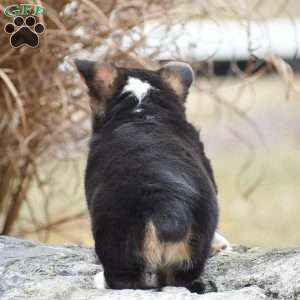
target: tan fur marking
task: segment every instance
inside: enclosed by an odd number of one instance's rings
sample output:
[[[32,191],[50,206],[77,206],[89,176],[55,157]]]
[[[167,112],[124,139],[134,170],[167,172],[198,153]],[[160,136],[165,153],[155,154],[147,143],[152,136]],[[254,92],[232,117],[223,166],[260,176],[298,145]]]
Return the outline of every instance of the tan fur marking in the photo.
[[[186,240],[176,243],[165,243],[164,256],[164,261],[166,265],[170,265],[186,263],[190,264],[191,259],[190,256],[190,251],[187,238]]]
[[[100,93],[97,98],[91,97],[90,105],[93,113],[98,114],[103,112],[106,108],[106,100],[111,97],[112,97],[114,93],[116,88],[116,84],[118,76],[118,72],[117,68],[109,64],[106,63],[96,64],[95,71],[95,76],[93,82],[94,88]]]
[[[91,111],[95,114],[99,114],[104,112],[106,108],[106,104],[105,101],[99,101],[99,99],[92,97],[90,99],[90,103]]]
[[[161,243],[157,237],[156,230],[154,224],[150,221],[146,227],[144,245],[144,256],[150,268],[154,269],[161,268],[172,265],[191,264],[190,247],[188,243],[190,234],[182,241],[174,243],[170,242]]]
[[[162,78],[172,89],[176,94],[177,95],[181,97],[184,95],[185,91],[184,86],[182,82],[177,74],[169,70],[163,70],[162,77]]]
[[[96,81],[102,82],[101,83],[102,87],[106,89],[107,90],[111,89],[118,75],[116,68],[108,64],[101,64],[96,66],[96,72],[95,77]]]
[[[163,246],[158,239],[156,234],[156,230],[153,223],[149,222],[146,226],[144,244],[144,256],[150,266],[154,268],[162,264],[162,260]]]

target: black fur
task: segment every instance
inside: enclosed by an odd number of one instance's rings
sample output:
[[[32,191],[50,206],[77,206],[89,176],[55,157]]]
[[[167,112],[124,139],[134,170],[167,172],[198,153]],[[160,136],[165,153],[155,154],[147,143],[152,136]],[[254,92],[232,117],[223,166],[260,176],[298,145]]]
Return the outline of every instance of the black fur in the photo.
[[[176,242],[182,240],[191,231],[190,244],[191,249],[192,266],[171,266],[169,271],[173,273],[173,281],[169,282],[161,270],[153,270],[158,276],[158,288],[166,284],[177,286],[185,286],[194,291],[196,286],[203,286],[198,282],[192,283],[201,273],[209,253],[211,242],[217,225],[218,211],[216,196],[216,186],[209,160],[205,156],[203,146],[199,139],[199,133],[186,121],[184,104],[167,83],[161,80],[160,73],[146,70],[120,69],[117,87],[112,98],[107,100],[105,113],[93,115],[93,129],[88,158],[85,181],[86,196],[91,219],[96,252],[104,268],[105,279],[109,287],[117,289],[130,288],[151,288],[142,279],[146,270],[143,254],[143,245],[146,225],[151,219],[156,227],[158,237],[161,242]],[[129,76],[138,78],[151,84],[152,88],[144,98],[140,107],[142,111],[134,111],[138,100],[131,94],[121,92]]]

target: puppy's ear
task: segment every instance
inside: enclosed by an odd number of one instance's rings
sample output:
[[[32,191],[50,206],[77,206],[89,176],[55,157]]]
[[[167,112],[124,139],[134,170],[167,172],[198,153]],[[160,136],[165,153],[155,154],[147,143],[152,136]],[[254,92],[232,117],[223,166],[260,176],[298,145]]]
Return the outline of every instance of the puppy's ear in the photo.
[[[95,61],[87,60],[75,59],[74,62],[81,76],[86,80],[87,84],[88,84],[93,80],[95,71],[94,73],[96,63]]]
[[[162,81],[166,83],[175,93],[178,96],[184,101],[186,97],[189,89],[194,79],[194,73],[190,65],[187,64],[182,62],[170,62],[163,66],[159,71]]]
[[[90,93],[92,97],[91,102],[92,109],[97,111],[105,109],[105,102],[114,95],[117,87],[117,81],[119,74],[118,69],[114,66],[110,64],[106,63],[99,63],[94,61],[86,60],[82,60],[76,59],[75,64],[79,72],[84,79],[89,89]]]

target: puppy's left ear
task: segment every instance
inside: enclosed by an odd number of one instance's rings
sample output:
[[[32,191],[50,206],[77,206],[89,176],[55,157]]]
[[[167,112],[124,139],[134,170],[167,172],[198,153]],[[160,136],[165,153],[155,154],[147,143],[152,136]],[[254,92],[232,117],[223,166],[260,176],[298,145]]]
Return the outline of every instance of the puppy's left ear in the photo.
[[[97,113],[105,110],[107,101],[112,97],[117,89],[118,83],[119,72],[118,68],[113,65],[108,63],[98,62],[87,60],[82,60],[76,59],[74,62],[79,72],[84,79],[89,89],[89,92],[91,96],[90,102],[91,106],[93,112]]]
[[[84,79],[91,92],[96,96],[97,96],[98,100],[106,100],[113,95],[116,81],[119,75],[118,69],[114,66],[112,64],[92,61],[86,60],[82,60],[76,59],[74,62],[79,72]]]
[[[194,74],[193,70],[190,65],[187,64],[182,62],[170,62],[163,66],[159,71],[160,76],[163,82],[164,82],[174,91],[176,95],[184,101],[188,93],[188,91],[194,79]]]

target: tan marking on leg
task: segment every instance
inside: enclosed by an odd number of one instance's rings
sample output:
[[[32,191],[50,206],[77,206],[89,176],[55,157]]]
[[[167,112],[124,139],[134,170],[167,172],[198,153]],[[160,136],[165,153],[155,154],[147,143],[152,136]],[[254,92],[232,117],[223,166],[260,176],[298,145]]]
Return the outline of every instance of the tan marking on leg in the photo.
[[[191,264],[190,249],[189,242],[188,244],[189,238],[189,234],[188,236],[185,240],[175,243],[165,243],[164,246],[164,252],[163,254],[164,264],[168,265],[172,265],[179,264],[181,265],[185,263],[189,265]]]
[[[165,242],[161,243],[157,237],[156,230],[154,224],[150,221],[146,227],[144,245],[144,256],[149,266],[152,270],[161,269],[167,266],[187,264],[187,265],[191,265],[190,247],[189,242],[190,233],[183,241],[173,243],[171,242]]]
[[[156,234],[156,230],[154,224],[150,221],[146,226],[144,244],[144,256],[148,263],[151,269],[156,269],[160,264],[161,266],[162,260],[163,246],[158,239]]]

